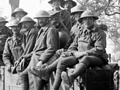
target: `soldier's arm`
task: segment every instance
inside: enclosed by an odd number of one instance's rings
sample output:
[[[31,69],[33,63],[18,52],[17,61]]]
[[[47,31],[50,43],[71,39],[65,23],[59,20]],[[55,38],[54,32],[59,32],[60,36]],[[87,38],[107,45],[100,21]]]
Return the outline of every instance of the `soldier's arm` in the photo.
[[[69,32],[71,30],[72,24],[70,17],[70,13],[66,10],[62,10],[61,14],[62,16],[60,17],[64,17],[62,19],[62,21],[65,25]]]
[[[68,49],[69,50],[77,51],[78,43],[79,34],[77,35],[76,35],[72,43]]]
[[[34,28],[35,29],[31,29],[31,30],[28,41],[27,42],[26,46],[25,46],[23,55],[27,54],[32,52],[36,41],[37,33],[38,30]]]
[[[11,65],[10,59],[11,55],[11,53],[8,41],[9,41],[9,37],[6,41],[3,53],[3,61],[5,65]]]
[[[105,52],[106,44],[106,34],[102,31],[101,30],[97,36],[97,39],[96,40],[93,48],[87,51],[88,54],[91,55],[95,55],[100,56]]]
[[[46,42],[47,46],[47,49],[43,52],[45,53],[42,53],[39,59],[43,61],[43,63],[47,62],[56,51],[59,47],[59,38],[58,31],[56,29],[52,29],[48,31]]]

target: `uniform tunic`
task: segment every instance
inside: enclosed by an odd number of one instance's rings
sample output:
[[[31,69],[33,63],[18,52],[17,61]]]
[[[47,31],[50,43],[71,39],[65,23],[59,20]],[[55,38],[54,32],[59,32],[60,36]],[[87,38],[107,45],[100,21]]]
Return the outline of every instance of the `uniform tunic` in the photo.
[[[69,49],[74,50],[80,51],[81,52],[86,51],[89,55],[93,55],[103,58],[107,63],[107,55],[105,50],[106,46],[106,35],[103,30],[99,29],[101,28],[92,27],[92,29],[87,29],[83,27],[82,26],[80,31],[76,37],[74,41],[69,48]]]
[[[12,32],[8,27],[4,27],[1,31],[0,29],[0,66],[5,64],[3,64],[2,56],[4,48],[5,42],[7,38],[12,36]]]
[[[34,27],[32,27],[28,29],[23,35],[23,44],[22,45],[24,49],[24,51],[23,55],[27,54],[32,52],[35,45],[36,40],[38,32],[38,29]]]
[[[50,24],[48,24],[43,27],[41,27],[40,32],[39,30],[38,35],[36,41],[35,46],[32,53],[33,53],[31,59],[29,66],[29,67],[33,67],[36,68],[36,66],[39,61],[40,60],[44,62],[42,63],[47,63],[48,61],[51,57],[56,51],[59,47],[59,37],[58,32],[55,28],[55,27]],[[41,79],[33,75],[29,72],[28,71],[29,78],[30,90],[41,90],[41,89],[44,85]]]
[[[12,34],[11,30],[6,27],[1,30],[0,31],[0,53],[1,55],[4,49],[5,42],[7,38],[12,36]]]
[[[70,37],[65,46],[65,50],[66,48],[67,50],[72,43],[75,37],[79,32],[81,28],[81,23],[80,23],[77,21],[75,25],[71,28],[70,35]]]
[[[13,66],[15,61],[23,54],[22,41],[22,36],[18,37],[12,36],[14,37],[9,37],[6,41],[3,54],[3,60],[5,65],[7,65],[8,64]]]

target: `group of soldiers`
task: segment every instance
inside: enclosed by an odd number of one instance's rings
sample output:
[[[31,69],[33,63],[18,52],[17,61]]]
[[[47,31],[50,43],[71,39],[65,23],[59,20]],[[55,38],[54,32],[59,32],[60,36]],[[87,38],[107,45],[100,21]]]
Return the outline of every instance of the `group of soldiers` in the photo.
[[[45,88],[45,84],[47,84],[52,73],[53,72],[55,71],[55,79],[53,83],[52,88],[49,89],[52,90],[59,90],[62,80],[67,89],[68,90],[71,88],[72,84],[77,77],[82,75],[88,67],[93,67],[98,66],[100,67],[108,63],[106,51],[105,52],[106,44],[106,35],[105,33],[100,26],[95,23],[98,18],[93,11],[83,8],[83,6],[79,5],[77,5],[74,1],[70,0],[65,0],[63,3],[63,0],[51,0],[48,2],[52,7],[53,9],[49,11],[41,10],[36,13],[34,17],[37,21],[36,23],[31,17],[27,16],[27,12],[20,8],[16,8],[12,14],[10,15],[14,18],[8,22],[8,29],[5,25],[7,22],[3,17],[0,17],[0,48],[1,46],[0,53],[0,58],[4,63],[6,67],[9,72],[14,74],[19,72],[19,76],[23,85],[22,90],[42,90]],[[67,68],[73,67],[75,66],[74,72],[73,72],[68,75],[67,71]],[[65,8],[61,10],[61,6]]]

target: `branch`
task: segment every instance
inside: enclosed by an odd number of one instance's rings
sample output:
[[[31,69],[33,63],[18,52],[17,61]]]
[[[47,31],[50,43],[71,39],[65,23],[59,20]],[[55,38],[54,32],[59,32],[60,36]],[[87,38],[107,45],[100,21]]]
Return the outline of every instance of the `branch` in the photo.
[[[105,13],[106,15],[111,16],[116,14],[120,14],[120,12],[115,12],[110,14],[106,12]]]

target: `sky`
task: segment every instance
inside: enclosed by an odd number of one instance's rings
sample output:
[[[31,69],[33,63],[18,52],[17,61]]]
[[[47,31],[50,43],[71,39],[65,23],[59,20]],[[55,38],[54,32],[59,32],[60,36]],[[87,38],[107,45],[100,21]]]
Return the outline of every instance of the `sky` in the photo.
[[[25,8],[23,9],[27,11],[29,16],[33,17],[35,13],[39,10],[47,10],[47,11],[52,9],[52,8],[47,2],[49,1],[45,0],[44,1],[40,3],[40,0],[21,0],[20,3],[20,7],[23,8]],[[28,2],[29,2],[29,3],[28,4]]]
[[[35,13],[39,10],[43,10],[41,9],[46,10],[47,10],[47,11],[51,9],[51,7],[47,2],[47,0],[44,0],[44,1],[40,3],[40,0],[20,0],[20,6],[18,6],[22,8],[26,11],[27,11],[29,16],[33,17]],[[0,0],[0,16],[2,16],[6,18],[10,18],[11,14],[11,8],[9,4],[8,0]]]
[[[20,6],[18,6],[22,8],[26,11],[27,11],[29,16],[33,17],[35,13],[39,10],[47,10],[47,11],[52,9],[52,7],[48,4],[48,0],[41,0],[42,1],[40,4],[40,0],[24,0],[20,0]],[[11,8],[8,2],[10,1],[8,0],[0,0],[0,16],[3,16],[7,18],[10,18],[11,14]]]

